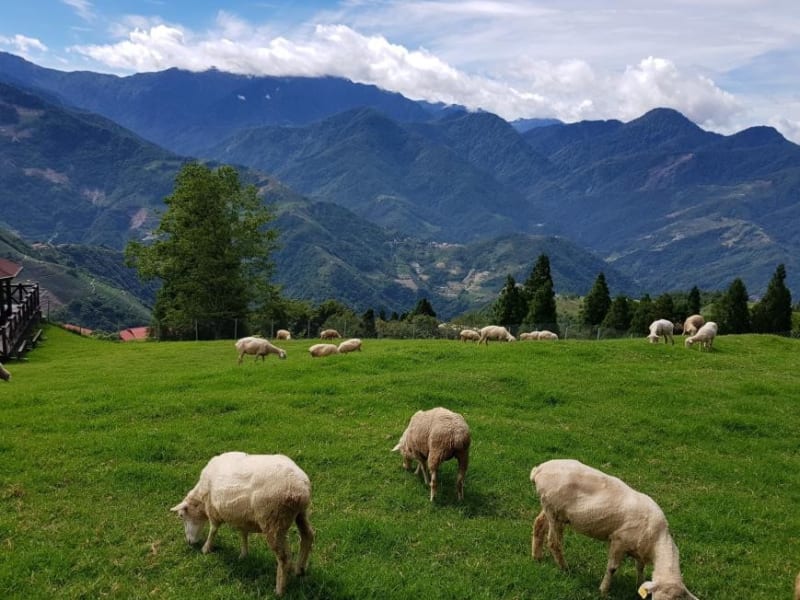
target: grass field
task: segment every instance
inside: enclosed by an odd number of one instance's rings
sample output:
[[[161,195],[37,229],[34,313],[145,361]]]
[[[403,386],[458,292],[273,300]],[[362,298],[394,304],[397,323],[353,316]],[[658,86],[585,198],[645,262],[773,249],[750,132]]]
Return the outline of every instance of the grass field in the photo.
[[[787,599],[800,564],[800,341],[767,336],[724,336],[710,354],[636,340],[536,342],[479,346],[452,341],[365,340],[363,353],[311,360],[304,340],[283,343],[289,359],[237,365],[233,342],[114,344],[48,329],[45,342],[23,362],[7,365],[15,378],[0,385],[0,598],[271,598],[276,562],[263,540],[252,537],[250,556],[239,562],[238,534],[223,526],[212,555],[186,544],[180,522],[168,509],[182,499],[211,455],[230,450],[289,454],[309,475],[314,485],[311,517],[317,536],[307,577],[290,579],[286,598],[443,598],[595,599],[606,561],[606,545],[568,532],[564,544],[570,571],[560,572],[550,557],[538,564],[530,558],[530,527],[539,505],[528,478],[532,466],[554,457],[572,457],[609,472],[653,497],[665,511],[678,546],[686,585],[701,599]],[[472,427],[473,443],[463,502],[455,500],[455,462],[444,463],[435,504],[421,481],[400,468],[400,457],[390,452],[414,411],[440,405],[462,413]],[[615,577],[610,599],[636,598],[635,567],[628,560]]]

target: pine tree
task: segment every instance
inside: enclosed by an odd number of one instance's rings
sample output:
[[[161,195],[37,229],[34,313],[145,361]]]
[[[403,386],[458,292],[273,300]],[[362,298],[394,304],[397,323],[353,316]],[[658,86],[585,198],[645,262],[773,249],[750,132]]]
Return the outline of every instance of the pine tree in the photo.
[[[649,295],[645,294],[633,307],[629,332],[634,335],[646,335],[649,331],[649,325],[654,321],[654,308],[653,303]]]
[[[667,293],[664,293],[657,298],[654,303],[654,309],[657,319],[666,319],[670,321],[675,321],[675,308],[673,299],[671,295]]]
[[[369,308],[362,316],[361,321],[362,325],[363,335],[366,338],[373,338],[377,337],[375,313],[373,309]]]
[[[184,338],[195,335],[217,338],[234,334],[235,321],[264,308],[276,294],[269,282],[273,267],[270,256],[275,245],[276,231],[264,227],[274,216],[259,200],[254,186],[241,187],[236,169],[226,166],[213,170],[198,163],[189,163],[178,173],[173,194],[165,199],[167,209],[154,233],[155,241],[148,245],[137,242],[129,242],[125,252],[127,264],[136,268],[140,279],[161,281],[153,311],[155,325],[162,338]]]
[[[493,307],[493,313],[496,323],[507,327],[512,328],[521,324],[526,314],[527,306],[523,295],[512,276],[508,275],[504,286],[498,298]]]
[[[431,304],[428,299],[423,297],[419,299],[414,308],[411,312],[409,316],[422,315],[428,316],[436,318],[436,314]]]
[[[592,327],[600,325],[605,317],[610,307],[611,303],[610,293],[605,278],[604,273],[601,272],[596,279],[592,288],[584,299],[581,311],[581,320],[583,324]]]
[[[747,333],[751,331],[751,325],[750,312],[748,306],[748,295],[744,282],[739,278],[735,278],[726,292],[718,302],[716,318],[720,329],[720,333],[731,334],[736,334]]]
[[[787,334],[791,331],[792,323],[791,293],[785,284],[786,274],[784,264],[779,264],[762,299],[753,307],[752,318],[752,328],[755,333],[766,333]]]
[[[687,302],[687,308],[688,316],[700,313],[701,307],[701,301],[700,292],[697,286],[693,286],[688,295]]]
[[[528,277],[523,285],[523,292],[527,302],[531,302],[538,290],[548,282],[553,289],[553,283],[549,259],[548,255],[541,254],[538,258]]]
[[[622,332],[626,332],[630,327],[632,318],[629,301],[627,297],[623,295],[619,295],[614,298],[611,304],[610,308],[602,323],[602,327]]]
[[[524,319],[526,327],[538,329],[547,329],[555,333],[560,335],[555,298],[551,280],[545,280],[537,289],[533,296],[529,301],[527,314]]]

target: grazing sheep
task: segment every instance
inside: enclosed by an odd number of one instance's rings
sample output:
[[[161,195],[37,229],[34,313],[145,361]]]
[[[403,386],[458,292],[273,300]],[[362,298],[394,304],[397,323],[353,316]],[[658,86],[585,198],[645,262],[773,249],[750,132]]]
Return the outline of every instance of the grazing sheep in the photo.
[[[519,334],[519,340],[521,341],[534,340],[538,340],[540,332],[538,331],[534,331],[532,332],[526,332]]]
[[[559,338],[557,334],[553,332],[547,330],[543,330],[539,332],[537,339],[540,340],[558,340]]]
[[[716,323],[712,321],[708,321],[692,336],[685,339],[685,347],[689,348],[696,342],[700,342],[700,350],[712,351],[713,342],[718,332],[718,327]]]
[[[283,329],[279,329],[276,333],[276,339],[281,340],[291,340],[291,333],[287,330]]]
[[[800,574],[799,572],[795,581],[795,587],[794,596],[795,600],[800,600]]]
[[[674,326],[671,321],[664,319],[659,319],[651,323],[649,327],[650,334],[647,337],[650,343],[657,344],[660,338],[664,336],[664,341],[665,345],[668,341],[674,346],[673,331],[674,333]]]
[[[653,594],[653,600],[675,600],[686,597],[697,600],[684,586],[679,566],[679,553],[669,532],[667,521],[660,507],[648,496],[632,489],[621,480],[585,465],[576,460],[558,459],[540,464],[531,471],[530,478],[540,498],[542,509],[534,522],[532,536],[532,555],[537,560],[542,558],[545,535],[550,550],[561,569],[567,568],[562,549],[563,526],[569,524],[579,533],[601,540],[610,542],[607,569],[600,586],[600,593],[608,594],[612,577],[627,554],[636,560],[639,592],[644,598],[648,592]],[[653,564],[652,581],[642,583],[645,564]]]
[[[462,342],[471,341],[480,341],[480,333],[472,329],[465,329],[460,331],[459,337]]]
[[[347,353],[357,351],[361,352],[361,347],[362,343],[360,339],[356,338],[352,338],[340,343],[338,347],[338,353]]]
[[[1,362],[0,364],[0,379],[2,379],[7,382],[10,381],[11,377],[11,373],[4,368]]]
[[[194,544],[201,540],[205,523],[210,521],[210,530],[201,551],[205,554],[212,550],[214,538],[221,524],[226,523],[239,530],[241,542],[240,559],[248,554],[248,534],[254,532],[263,533],[268,544],[277,557],[277,566],[275,594],[280,597],[284,592],[291,565],[291,550],[286,538],[292,523],[296,523],[300,536],[300,551],[295,573],[300,576],[305,573],[314,537],[314,532],[308,519],[307,512],[311,498],[311,484],[307,474],[285,455],[249,455],[242,452],[228,452],[212,458],[201,472],[199,481],[180,503],[170,509],[183,519],[187,543]]]
[[[686,318],[683,325],[683,335],[693,335],[704,325],[705,321],[703,317],[697,313]]]
[[[242,363],[245,354],[254,355],[256,362],[260,356],[263,362],[267,354],[276,354],[282,359],[286,359],[286,351],[275,346],[265,339],[260,337],[250,336],[238,340],[235,344],[236,349],[239,354],[238,359],[238,364]]]
[[[342,337],[337,330],[333,329],[325,329],[320,334],[320,339],[333,339]]]
[[[469,452],[471,441],[470,430],[462,415],[441,407],[437,407],[426,411],[417,411],[412,417],[399,442],[391,451],[399,451],[403,458],[403,468],[410,470],[412,460],[419,461],[415,474],[421,470],[425,484],[430,484],[430,500],[433,501],[436,494],[438,468],[441,463],[454,457],[458,460],[458,470],[456,488],[458,500],[462,500],[465,474],[468,466]]]
[[[505,327],[490,325],[480,329],[480,333],[479,344],[483,343],[488,346],[488,340],[508,341],[512,342],[517,340]]]
[[[309,347],[309,352],[312,357],[322,357],[331,355],[339,353],[339,348],[334,344],[316,344]]]

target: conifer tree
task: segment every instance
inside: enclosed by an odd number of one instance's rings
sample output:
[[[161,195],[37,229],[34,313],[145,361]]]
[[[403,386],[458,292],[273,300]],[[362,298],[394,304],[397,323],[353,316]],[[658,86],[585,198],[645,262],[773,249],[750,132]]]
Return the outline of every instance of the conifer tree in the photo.
[[[687,300],[687,306],[688,316],[700,313],[701,307],[701,301],[700,292],[697,286],[693,286],[688,295]]]
[[[602,323],[602,327],[622,332],[626,332],[630,328],[632,317],[629,303],[627,297],[623,295],[619,295],[614,298],[611,304],[610,308]]]
[[[731,334],[736,334],[747,333],[751,331],[751,325],[750,312],[748,306],[748,295],[744,282],[739,278],[735,278],[726,292],[718,302],[716,309],[716,318],[720,329],[720,333]]]
[[[592,288],[584,299],[581,311],[581,320],[583,324],[592,327],[600,325],[605,317],[610,307],[611,303],[610,293],[606,281],[604,274],[601,272],[596,279]]]
[[[784,264],[779,264],[762,299],[753,307],[752,316],[752,330],[757,333],[770,333],[787,334],[791,331],[792,323],[791,293],[785,284],[786,274]]]
[[[653,312],[654,308],[652,300],[648,294],[644,294],[637,303],[633,306],[629,331],[632,335],[646,335],[649,330],[649,326],[654,319]]]
[[[540,254],[528,277],[523,285],[523,292],[527,301],[530,302],[533,298],[538,290],[548,282],[553,289],[553,283],[550,266],[549,257],[544,254]]]
[[[423,297],[418,300],[413,310],[411,311],[410,316],[421,315],[429,316],[435,318],[436,314],[429,300]]]
[[[493,313],[496,323],[511,328],[521,324],[526,315],[527,306],[522,292],[518,287],[513,277],[509,274],[496,302],[493,307]]]

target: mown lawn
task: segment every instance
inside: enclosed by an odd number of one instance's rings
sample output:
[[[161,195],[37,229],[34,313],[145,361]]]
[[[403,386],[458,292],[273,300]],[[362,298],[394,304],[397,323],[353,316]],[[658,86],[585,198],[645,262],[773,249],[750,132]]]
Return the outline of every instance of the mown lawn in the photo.
[[[311,519],[317,534],[308,576],[289,581],[286,598],[454,598],[595,599],[606,561],[605,544],[568,533],[564,544],[570,572],[560,573],[551,558],[536,564],[530,557],[531,524],[539,506],[528,477],[533,465],[554,457],[573,457],[620,477],[652,497],[663,507],[680,551],[685,582],[700,599],[786,599],[800,565],[800,341],[767,336],[721,336],[711,354],[637,340],[534,342],[480,346],[452,341],[365,340],[363,353],[311,360],[306,351],[311,341],[295,340],[283,344],[289,359],[237,365],[233,342],[115,344],[82,338],[49,328],[46,341],[23,362],[7,365],[15,378],[0,385],[0,598],[271,598],[276,562],[262,539],[252,538],[250,557],[240,562],[237,532],[223,526],[214,554],[204,555],[186,544],[178,518],[168,511],[192,487],[209,457],[227,450],[288,454],[309,474],[314,486]],[[390,452],[414,411],[441,405],[464,414],[472,430],[473,442],[463,504],[454,499],[455,462],[442,467],[440,492],[434,505],[421,481],[400,468],[400,457]],[[636,598],[634,565],[628,561],[616,576],[610,599]]]

